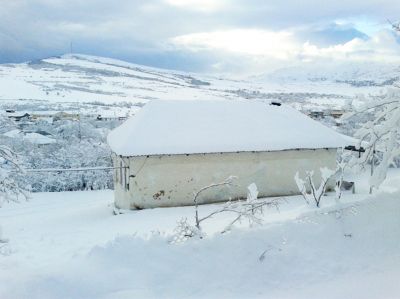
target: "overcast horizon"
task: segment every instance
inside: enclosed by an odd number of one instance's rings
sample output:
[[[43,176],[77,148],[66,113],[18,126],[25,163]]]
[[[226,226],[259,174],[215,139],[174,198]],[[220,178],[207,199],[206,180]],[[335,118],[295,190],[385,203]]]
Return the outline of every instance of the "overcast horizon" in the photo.
[[[256,74],[287,66],[298,66],[306,63],[326,65],[355,62],[400,63],[400,37],[390,27],[388,20],[395,22],[400,19],[400,6],[394,1],[351,1],[342,6],[337,3],[321,3],[315,0],[278,2],[274,1],[181,0],[119,1],[113,3],[103,0],[71,1],[57,0],[1,0],[0,21],[0,63],[21,62],[69,53],[72,45],[72,52],[114,58],[150,66],[196,72],[243,74]]]

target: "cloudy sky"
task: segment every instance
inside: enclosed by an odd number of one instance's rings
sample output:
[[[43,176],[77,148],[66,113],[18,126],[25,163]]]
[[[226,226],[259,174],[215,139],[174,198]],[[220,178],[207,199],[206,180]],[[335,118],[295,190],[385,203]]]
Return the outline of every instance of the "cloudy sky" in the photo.
[[[400,21],[400,6],[397,0],[350,0],[346,1],[292,0],[113,0],[0,0],[0,62],[21,62],[70,52],[72,42],[72,52],[117,58],[141,64],[196,72],[245,74],[260,73],[282,67],[309,63],[368,62],[373,61],[395,63],[400,62],[400,37],[391,30],[387,20]]]

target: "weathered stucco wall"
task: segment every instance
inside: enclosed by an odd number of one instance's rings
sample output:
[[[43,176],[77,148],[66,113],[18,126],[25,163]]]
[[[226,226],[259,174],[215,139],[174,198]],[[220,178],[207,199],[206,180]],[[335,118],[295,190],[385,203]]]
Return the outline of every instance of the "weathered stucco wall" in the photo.
[[[202,193],[199,199],[199,203],[206,203],[224,201],[230,199],[245,198],[247,194],[247,186],[252,183],[256,184],[259,191],[259,196],[266,197],[298,194],[299,192],[293,177],[298,170],[303,177],[306,170],[314,170],[316,181],[319,185],[319,168],[325,166],[331,169],[336,169],[336,149],[319,149],[315,150],[294,150],[271,152],[249,152],[204,154],[125,157],[114,156],[114,166],[129,166],[128,170],[122,169],[114,171],[115,189],[115,203],[117,207],[124,209],[163,207],[187,205],[193,205],[193,193],[203,187],[216,182],[221,182],[231,175],[239,177],[234,181],[235,186],[230,187],[224,186],[212,188]]]

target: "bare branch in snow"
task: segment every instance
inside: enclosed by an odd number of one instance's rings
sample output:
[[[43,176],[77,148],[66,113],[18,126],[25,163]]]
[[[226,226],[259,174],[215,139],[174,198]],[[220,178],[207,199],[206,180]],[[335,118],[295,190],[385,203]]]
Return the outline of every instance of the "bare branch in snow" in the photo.
[[[233,180],[237,178],[238,177],[232,176],[229,177],[223,181],[218,183],[213,183],[200,189],[200,190],[194,193],[194,199],[193,199],[195,207],[195,218],[196,226],[199,230],[200,228],[200,222],[203,221],[199,219],[198,210],[198,198],[201,193],[209,189],[222,186],[230,186],[233,184]]]
[[[279,204],[278,200],[282,200],[282,198],[261,199],[261,200],[257,199],[258,195],[258,191],[256,185],[253,183],[248,186],[248,192],[247,199],[245,200],[232,201],[230,200],[221,207],[203,217],[199,217],[198,206],[195,206],[196,220],[195,225],[193,226],[189,224],[186,218],[180,220],[174,232],[174,235],[171,243],[178,243],[194,237],[203,238],[205,235],[201,228],[201,223],[221,213],[230,213],[235,215],[234,219],[220,232],[223,233],[230,231],[235,224],[243,220],[248,221],[249,225],[260,224],[262,223],[262,217],[265,207],[272,207],[279,208]],[[231,184],[232,176],[223,182],[210,185],[200,190],[205,190],[217,186]]]

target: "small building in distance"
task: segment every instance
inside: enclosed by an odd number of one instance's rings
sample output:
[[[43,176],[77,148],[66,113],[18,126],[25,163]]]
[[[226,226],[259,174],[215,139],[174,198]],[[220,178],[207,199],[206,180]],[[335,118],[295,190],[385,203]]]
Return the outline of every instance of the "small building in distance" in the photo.
[[[330,109],[329,115],[336,119],[338,119],[342,117],[346,112],[345,110],[341,109],[332,109],[331,111]]]
[[[211,188],[202,193],[197,200],[200,204],[246,198],[247,188],[252,182],[256,184],[260,197],[300,194],[294,179],[297,170],[303,177],[306,171],[314,170],[316,183],[320,182],[319,169],[323,167],[335,169],[337,149],[345,147],[349,143],[348,139],[289,106],[255,101],[159,101],[150,102],[135,115],[109,134],[108,142],[113,152],[115,189],[115,204],[117,208],[132,209],[193,205],[193,193],[213,183],[220,182],[231,176],[236,176],[235,185]],[[328,187],[333,188],[334,181]]]
[[[62,111],[61,111],[52,115],[53,119],[53,121],[68,120],[79,120],[80,116],[78,113],[69,113]]]

